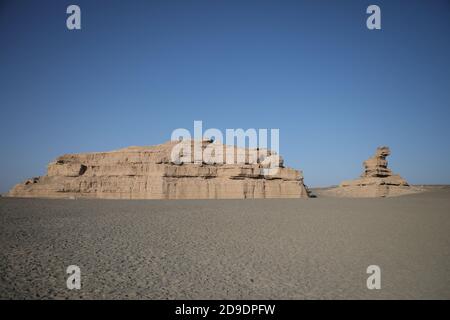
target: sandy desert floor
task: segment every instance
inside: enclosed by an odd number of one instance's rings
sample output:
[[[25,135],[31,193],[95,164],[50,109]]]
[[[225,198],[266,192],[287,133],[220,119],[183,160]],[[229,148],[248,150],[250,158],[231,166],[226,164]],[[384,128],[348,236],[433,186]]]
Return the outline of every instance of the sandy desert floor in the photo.
[[[176,201],[70,200],[20,199],[0,198],[0,298],[39,299],[102,299],[318,299],[450,299],[450,187],[433,187],[424,193],[384,199],[353,199],[320,197],[321,190],[315,190],[319,197],[311,199],[269,200],[180,200]],[[82,289],[69,291],[66,287],[66,267],[73,264],[81,268]],[[366,267],[374,264],[381,267],[381,290],[368,290],[366,286]]]

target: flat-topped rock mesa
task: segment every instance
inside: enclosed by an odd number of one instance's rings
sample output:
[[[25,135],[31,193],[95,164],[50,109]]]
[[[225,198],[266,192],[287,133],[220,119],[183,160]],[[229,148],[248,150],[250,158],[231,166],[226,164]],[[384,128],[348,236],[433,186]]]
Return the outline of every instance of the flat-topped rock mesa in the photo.
[[[15,186],[7,196],[16,197],[82,198],[135,199],[213,199],[276,198],[292,198],[309,197],[300,171],[284,167],[282,158],[267,149],[253,149],[232,147],[206,140],[196,144],[192,140],[181,142],[172,141],[159,145],[143,147],[130,147],[114,151],[63,155],[48,165],[47,175],[30,179]],[[181,157],[173,159],[173,149],[183,144],[185,148],[180,153]],[[198,159],[198,151],[194,157],[195,145],[200,145],[201,155]],[[273,170],[274,159],[278,160],[279,168]],[[186,144],[190,145],[192,153],[186,152]],[[184,156],[184,163],[178,160]]]
[[[410,187],[408,183],[399,175],[393,173],[388,167],[388,163],[386,157],[390,155],[390,149],[385,146],[378,148],[374,156],[366,160],[363,164],[365,169],[360,178],[353,180],[344,181],[336,188],[329,191],[337,196],[354,197],[381,197],[394,196],[416,192],[415,188]]]

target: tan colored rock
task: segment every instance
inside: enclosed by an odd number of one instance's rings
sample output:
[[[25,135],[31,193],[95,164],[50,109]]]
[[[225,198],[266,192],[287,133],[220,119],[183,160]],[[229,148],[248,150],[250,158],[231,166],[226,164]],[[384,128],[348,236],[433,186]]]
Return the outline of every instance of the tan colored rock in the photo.
[[[417,192],[416,188],[410,187],[408,183],[400,176],[392,173],[392,172],[388,167],[388,163],[386,157],[390,155],[390,149],[387,147],[378,147],[375,155],[367,160],[363,163],[365,170],[359,179],[344,181],[336,188],[327,191],[327,194],[332,195],[346,197],[382,197],[402,195]]]
[[[180,146],[179,142],[171,141],[160,145],[144,147],[130,147],[109,152],[102,152],[64,155],[49,164],[47,175],[31,179],[17,185],[9,192],[8,196],[17,197],[82,198],[135,199],[186,199],[267,198],[292,198],[309,197],[303,182],[302,172],[283,166],[282,158],[269,150],[249,149],[226,146],[206,140],[199,143],[202,155],[199,159],[193,154],[195,142],[190,140],[181,142],[188,148],[183,150],[186,162],[182,163],[171,157],[175,146]],[[281,166],[271,175],[267,175],[267,170],[276,160]],[[219,161],[222,156],[224,161]]]

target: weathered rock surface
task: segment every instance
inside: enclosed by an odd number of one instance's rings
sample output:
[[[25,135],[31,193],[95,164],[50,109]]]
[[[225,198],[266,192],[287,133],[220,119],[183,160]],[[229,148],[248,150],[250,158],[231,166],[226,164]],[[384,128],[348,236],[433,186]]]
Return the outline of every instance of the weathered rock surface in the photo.
[[[329,190],[327,193],[331,195],[350,197],[380,197],[395,196],[405,194],[413,193],[417,192],[416,188],[410,187],[408,183],[399,175],[393,173],[388,167],[388,163],[386,157],[390,155],[390,149],[386,146],[377,148],[376,154],[363,163],[365,170],[359,179],[344,181],[336,188]]]
[[[63,155],[48,165],[47,175],[30,179],[15,186],[7,196],[18,197],[81,198],[138,199],[215,199],[238,198],[292,198],[309,197],[303,182],[302,172],[284,166],[281,158],[269,150],[231,147],[209,141],[199,143],[203,156],[183,155],[189,160],[180,163],[171,156],[174,148],[179,142],[171,141],[160,145],[144,147],[130,147],[114,151]],[[275,158],[280,166],[275,172],[270,169]],[[194,151],[194,142],[189,140],[182,142],[191,146],[191,150]]]

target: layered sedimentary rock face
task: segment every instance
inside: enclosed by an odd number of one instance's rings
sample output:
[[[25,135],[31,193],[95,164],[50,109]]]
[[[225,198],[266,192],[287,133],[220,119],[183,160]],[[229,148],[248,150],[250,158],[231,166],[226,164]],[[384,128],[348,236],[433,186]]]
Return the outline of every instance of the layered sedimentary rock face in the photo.
[[[247,149],[227,146],[209,141],[196,142],[190,140],[182,142],[171,141],[160,145],[145,147],[131,147],[109,152],[74,154],[63,155],[48,165],[47,175],[30,179],[14,187],[7,195],[15,197],[87,198],[132,199],[177,199],[290,198],[309,197],[303,182],[302,172],[284,167],[282,159],[271,151],[264,149]]]
[[[410,187],[408,183],[401,176],[392,173],[392,172],[388,167],[388,163],[386,157],[390,155],[390,149],[386,146],[377,148],[376,154],[363,163],[365,170],[359,179],[344,181],[340,184],[338,188],[331,190],[335,195],[353,197],[382,197],[400,195],[415,192],[415,189]]]

